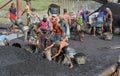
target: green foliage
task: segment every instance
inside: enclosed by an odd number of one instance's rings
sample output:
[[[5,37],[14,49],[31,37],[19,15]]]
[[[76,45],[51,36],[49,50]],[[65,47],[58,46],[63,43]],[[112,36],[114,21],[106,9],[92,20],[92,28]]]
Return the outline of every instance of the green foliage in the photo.
[[[48,8],[49,4],[51,4],[53,2],[53,0],[31,0],[31,3],[33,8],[36,8],[37,10],[42,11],[42,10],[46,10]],[[26,5],[26,1],[25,0],[22,0],[22,9],[24,9]],[[10,3],[0,10],[8,10],[10,6]],[[0,5],[1,5],[6,2],[7,0],[0,0]],[[12,2],[16,3],[16,0],[14,0]],[[55,1],[55,0],[54,1]]]
[[[47,10],[48,6],[52,3],[54,3],[52,2],[57,0],[31,0],[32,7],[36,9],[38,10],[36,11],[40,11]],[[6,23],[10,23],[9,18],[10,17],[5,18],[6,15],[5,14],[7,13],[10,6],[13,1],[14,2],[16,5],[16,0],[12,0],[12,2],[10,3],[1,9],[0,10],[1,10],[0,15],[0,22]],[[26,1],[24,0],[22,0],[22,10],[24,10],[26,6]],[[0,0],[0,6],[4,4],[7,0]]]

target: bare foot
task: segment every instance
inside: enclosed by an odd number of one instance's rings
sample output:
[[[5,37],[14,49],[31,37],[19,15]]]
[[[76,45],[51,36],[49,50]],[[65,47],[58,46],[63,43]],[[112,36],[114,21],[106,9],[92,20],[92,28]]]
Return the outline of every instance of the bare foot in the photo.
[[[94,37],[97,35],[93,34]]]
[[[73,65],[70,65],[69,69],[70,67],[70,69],[73,68]]]
[[[84,40],[85,39],[80,39],[80,42],[83,42]]]
[[[15,33],[18,31],[15,29],[12,31]]]

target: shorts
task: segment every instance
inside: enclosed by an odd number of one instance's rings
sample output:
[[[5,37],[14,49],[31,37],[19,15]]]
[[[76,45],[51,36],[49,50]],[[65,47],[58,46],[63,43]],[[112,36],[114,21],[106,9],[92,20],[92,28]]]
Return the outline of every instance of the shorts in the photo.
[[[10,20],[12,24],[15,24],[16,22],[16,20]]]
[[[76,55],[75,49],[74,49],[70,47],[66,47],[65,55],[66,53],[68,55],[72,58],[74,58],[75,53]]]
[[[37,43],[36,42],[36,38],[32,37],[30,37],[29,42],[33,44],[37,44],[40,42],[38,40]]]
[[[97,19],[97,23],[96,27],[103,27],[103,17],[98,17]]]

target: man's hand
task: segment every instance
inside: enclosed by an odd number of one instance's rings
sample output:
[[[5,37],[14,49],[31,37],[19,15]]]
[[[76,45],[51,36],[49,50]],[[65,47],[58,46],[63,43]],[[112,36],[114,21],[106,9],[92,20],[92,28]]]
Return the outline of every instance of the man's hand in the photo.
[[[45,48],[45,52],[46,51],[50,48]]]

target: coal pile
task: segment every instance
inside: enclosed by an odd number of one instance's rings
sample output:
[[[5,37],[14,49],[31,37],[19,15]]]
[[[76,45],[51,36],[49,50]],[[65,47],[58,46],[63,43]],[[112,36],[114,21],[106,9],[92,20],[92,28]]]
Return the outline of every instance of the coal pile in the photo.
[[[96,38],[88,35],[86,35],[85,38],[85,42],[81,43],[78,41],[76,41],[70,40],[70,46],[74,48],[75,48],[76,52],[80,52],[84,53],[87,57],[87,61],[85,65],[79,65],[75,64],[74,67],[75,68],[69,69],[69,67],[65,65],[59,64],[57,62],[53,61],[48,61],[47,59],[43,58],[41,54],[40,53],[34,54],[36,53],[31,53],[27,51],[26,52],[23,48],[11,47],[13,46],[0,47],[0,76],[98,76],[98,74],[99,74],[107,68],[116,63],[117,62],[117,58],[120,53],[119,49],[111,50],[113,49],[106,49],[105,47],[113,46],[116,45],[120,44],[120,42],[117,42],[120,40],[119,36],[115,36],[112,41],[106,41],[102,40],[97,37]]]

